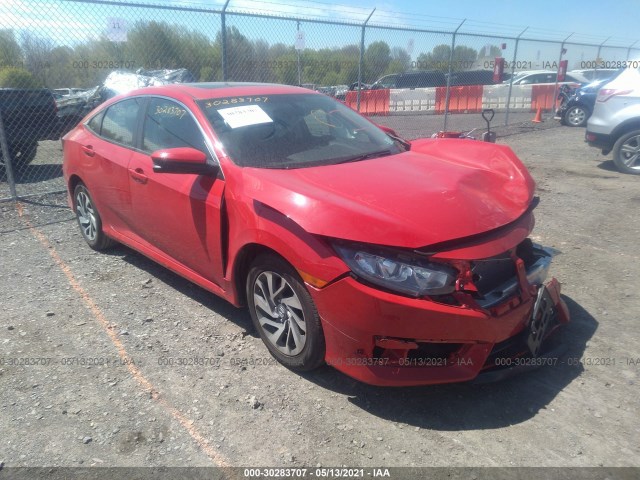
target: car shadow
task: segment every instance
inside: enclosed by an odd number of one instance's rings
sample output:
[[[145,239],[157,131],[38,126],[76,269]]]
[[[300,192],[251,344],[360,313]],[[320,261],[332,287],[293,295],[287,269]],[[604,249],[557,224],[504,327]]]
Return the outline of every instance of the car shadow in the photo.
[[[328,366],[306,373],[297,373],[303,378],[323,388],[345,396],[350,403],[375,416],[414,427],[447,431],[489,429],[499,428],[527,421],[549,405],[560,391],[581,375],[584,369],[579,362],[566,360],[582,358],[587,343],[597,330],[598,324],[592,315],[569,297],[562,296],[570,310],[571,322],[559,330],[554,340],[567,345],[567,351],[558,361],[556,365],[545,366],[531,372],[523,373],[499,382],[484,384],[463,383],[443,385],[392,388],[371,386],[355,380]],[[237,308],[226,301],[174,273],[128,247],[121,245],[102,253],[115,256],[136,267],[240,327],[244,334],[259,338],[247,310]]]
[[[19,166],[14,173],[16,184],[26,184],[37,183],[63,177],[62,164],[31,164],[24,166]]]
[[[254,330],[250,316],[247,310],[238,308],[225,300],[184,278],[132,249],[119,243],[118,245],[100,253],[117,257],[135,267],[148,273],[151,277],[160,281],[184,295],[201,304],[213,312],[236,324],[243,329],[245,335],[259,336]]]
[[[549,405],[560,391],[582,374],[583,369],[580,363],[566,360],[582,358],[587,342],[596,331],[598,323],[589,313],[573,300],[563,296],[570,310],[572,321],[558,332],[555,340],[568,346],[567,352],[560,358],[555,366],[545,366],[531,372],[523,373],[502,381],[488,384],[465,383],[416,387],[386,388],[366,385],[350,378],[333,369],[326,367],[303,376],[310,381],[322,387],[347,396],[350,403],[378,417],[414,427],[447,431],[489,429],[499,428],[527,421]]]
[[[613,161],[614,160],[607,159],[605,160],[601,160],[600,162],[597,166],[597,168],[607,171],[611,172],[620,173],[620,172]]]

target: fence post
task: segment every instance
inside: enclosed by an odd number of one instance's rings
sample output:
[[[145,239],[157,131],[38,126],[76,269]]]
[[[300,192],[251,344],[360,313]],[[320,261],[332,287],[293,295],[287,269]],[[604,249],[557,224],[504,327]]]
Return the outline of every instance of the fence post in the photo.
[[[555,108],[557,101],[558,80],[557,71],[556,69],[556,78],[554,86],[554,91],[552,99],[552,114],[556,115],[555,114]],[[563,41],[561,45],[558,63],[558,70],[559,68],[561,60],[562,62],[562,57],[565,52],[564,46],[565,46],[566,41],[576,32],[572,32],[571,34],[566,37]]]
[[[222,77],[222,81],[227,81],[227,52],[226,19],[226,10],[231,0],[226,0],[221,12],[221,57]]]
[[[511,75],[509,85],[507,100],[505,120],[504,126],[508,125],[510,109],[510,104],[512,92],[513,82],[513,78],[515,73],[515,69],[517,58],[517,53],[519,41],[521,37],[526,31],[528,28],[527,26],[516,38],[515,44],[512,64],[511,71]]]
[[[361,96],[362,78],[362,74],[364,58],[364,54],[365,32],[366,26],[376,9],[375,7],[369,15],[365,21],[362,25],[361,36],[360,50],[360,54],[358,72],[358,79],[357,102],[357,111],[360,112]]]
[[[2,119],[1,108],[0,110],[0,146],[1,150],[8,182],[11,196],[14,201],[17,200],[15,181],[12,163],[12,159],[9,148],[7,140],[5,133],[4,124]]]
[[[461,26],[465,23],[466,19],[463,19],[453,33],[452,38],[451,50],[450,50],[448,70],[446,90],[445,103],[444,123],[443,128],[444,131],[447,131],[448,116],[450,93],[450,88],[452,69],[452,64],[455,45],[455,41],[456,35]]]
[[[602,47],[611,37],[609,37],[601,43],[598,47],[598,49],[596,59],[597,61],[600,57],[600,55]],[[598,62],[596,61],[595,69],[594,69],[597,75],[598,66]]]
[[[629,61],[630,54],[632,47],[639,41],[635,41],[628,47],[627,52],[626,61]]]
[[[301,75],[301,67],[300,50],[299,50],[296,45],[297,60],[297,64],[298,82],[298,86],[302,86]],[[300,21],[297,21],[297,31],[301,30],[300,29]]]

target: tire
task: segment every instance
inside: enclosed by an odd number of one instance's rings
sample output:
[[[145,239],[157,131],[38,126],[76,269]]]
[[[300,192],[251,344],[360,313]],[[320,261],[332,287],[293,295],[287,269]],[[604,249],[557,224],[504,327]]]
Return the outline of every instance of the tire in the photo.
[[[83,183],[79,183],[74,190],[73,200],[74,208],[82,236],[90,247],[97,251],[103,250],[113,246],[116,242],[104,234],[102,227],[102,222],[89,191]]]
[[[23,167],[31,163],[35,158],[37,152],[38,142],[31,142],[33,143],[18,144],[10,146],[10,153],[13,161],[12,165],[14,169]],[[4,158],[0,149],[0,161],[4,162]]]
[[[280,257],[270,254],[258,256],[252,264],[247,277],[246,286],[247,302],[253,323],[271,354],[284,366],[295,371],[310,371],[324,364],[325,348],[325,341],[318,313],[311,297],[295,269]]]
[[[591,112],[585,107],[581,105],[577,105],[568,109],[563,118],[566,125],[573,127],[582,127],[586,125]]]
[[[613,148],[613,160],[618,169],[624,173],[640,175],[640,130],[635,130],[625,134],[616,141]]]

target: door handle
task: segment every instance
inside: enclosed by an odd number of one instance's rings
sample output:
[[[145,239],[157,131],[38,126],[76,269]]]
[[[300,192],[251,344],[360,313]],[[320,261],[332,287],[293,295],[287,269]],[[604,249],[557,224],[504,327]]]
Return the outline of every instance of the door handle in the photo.
[[[148,180],[147,176],[144,172],[142,168],[138,168],[134,169],[129,169],[130,174],[133,180],[141,184],[146,184]]]
[[[84,153],[88,156],[91,157],[95,156],[95,151],[94,151],[92,146],[90,145],[82,145],[81,148]]]

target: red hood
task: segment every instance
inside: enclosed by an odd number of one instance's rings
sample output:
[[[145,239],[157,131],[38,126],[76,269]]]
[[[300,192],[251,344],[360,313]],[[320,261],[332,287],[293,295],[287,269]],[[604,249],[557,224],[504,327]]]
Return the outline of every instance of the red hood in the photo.
[[[247,196],[271,207],[286,215],[310,233],[342,239],[392,246],[416,248],[486,232],[514,221],[526,211],[532,199],[535,185],[527,170],[509,147],[469,140],[451,139],[425,139],[412,142],[411,151],[392,156],[357,162],[329,166],[284,170],[243,168],[244,192]]]

